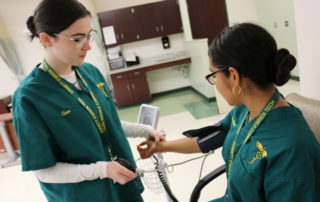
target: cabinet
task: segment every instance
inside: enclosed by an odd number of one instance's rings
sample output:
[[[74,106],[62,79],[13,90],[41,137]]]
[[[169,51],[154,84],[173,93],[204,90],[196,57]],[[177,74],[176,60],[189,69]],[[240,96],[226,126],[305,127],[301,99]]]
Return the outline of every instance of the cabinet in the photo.
[[[156,9],[154,13],[156,22],[156,29],[160,31],[159,32],[160,36],[170,35],[173,34],[183,32],[183,28],[180,13],[178,1],[172,0],[166,0],[155,4]]]
[[[114,96],[115,96],[117,104],[119,107],[142,102],[151,99],[151,97],[149,87],[146,78],[146,72],[142,70],[135,70],[137,71],[132,71],[128,72],[115,74],[111,75],[111,80],[112,78]]]
[[[101,27],[112,26],[114,27],[115,34],[117,42],[115,45],[118,45],[130,42],[136,40],[137,40],[136,29],[135,25],[134,27],[133,25],[134,21],[133,17],[132,17],[135,12],[135,8],[126,8],[122,9],[111,11],[100,13],[98,14],[99,20]],[[124,16],[130,16],[128,17],[122,17]]]
[[[117,43],[111,45],[119,45],[131,42],[153,38],[182,32],[182,24],[180,16],[179,7],[177,1],[171,0],[164,1],[148,4],[141,5],[133,7],[125,8],[109,11],[98,13],[99,22],[102,28],[108,26],[113,26],[116,35]]]
[[[208,42],[211,43],[214,37],[224,29],[228,25],[226,9],[225,0],[187,0],[189,15],[192,33],[194,39],[204,38],[208,38]],[[198,14],[201,13],[201,15]]]

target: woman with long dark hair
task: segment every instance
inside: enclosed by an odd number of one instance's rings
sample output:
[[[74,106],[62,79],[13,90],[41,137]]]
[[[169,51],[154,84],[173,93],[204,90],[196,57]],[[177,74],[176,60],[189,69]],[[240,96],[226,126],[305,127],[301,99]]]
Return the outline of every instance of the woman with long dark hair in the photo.
[[[235,106],[223,120],[213,126],[186,132],[194,135],[198,133],[200,137],[178,139],[173,141],[156,142],[148,141],[141,143],[138,149],[143,158],[147,157],[156,152],[177,152],[184,153],[207,152],[223,146],[222,154],[226,164],[227,182],[227,189],[223,197],[213,201],[254,202],[285,202],[320,201],[320,146],[299,109],[292,106],[282,97],[276,87],[284,85],[290,78],[290,71],[296,66],[296,60],[287,49],[278,49],[274,38],[264,29],[260,26],[248,23],[243,23],[225,29],[213,40],[209,52],[211,73],[205,77],[211,85],[216,85],[217,89],[230,105]],[[209,129],[213,132],[206,135],[202,134]]]

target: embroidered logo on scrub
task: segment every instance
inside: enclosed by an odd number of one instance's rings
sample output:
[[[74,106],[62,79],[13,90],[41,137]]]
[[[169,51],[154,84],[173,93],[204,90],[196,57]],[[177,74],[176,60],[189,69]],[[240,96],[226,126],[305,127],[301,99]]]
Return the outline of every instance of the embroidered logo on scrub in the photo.
[[[98,83],[97,86],[103,93],[107,98],[109,98],[108,94],[105,92],[104,87],[105,83]]]
[[[264,147],[258,140],[256,143],[256,146],[258,150],[255,157],[250,161],[247,163],[250,165],[255,162],[255,161],[259,159],[267,156],[267,152],[266,147]]]
[[[71,113],[71,110],[67,110],[65,111],[61,111],[61,115],[64,116],[65,116]]]

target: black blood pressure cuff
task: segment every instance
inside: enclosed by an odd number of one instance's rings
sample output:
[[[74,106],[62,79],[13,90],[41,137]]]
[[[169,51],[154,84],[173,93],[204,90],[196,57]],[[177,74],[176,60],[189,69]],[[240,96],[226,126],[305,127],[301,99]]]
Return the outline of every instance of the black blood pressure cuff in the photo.
[[[183,132],[183,136],[184,135],[191,138],[193,137],[197,137],[197,141],[201,152],[206,153],[210,151],[212,151],[222,146],[224,142],[226,135],[223,129],[221,122],[218,122],[218,123],[214,125],[201,128],[192,130],[190,130]]]

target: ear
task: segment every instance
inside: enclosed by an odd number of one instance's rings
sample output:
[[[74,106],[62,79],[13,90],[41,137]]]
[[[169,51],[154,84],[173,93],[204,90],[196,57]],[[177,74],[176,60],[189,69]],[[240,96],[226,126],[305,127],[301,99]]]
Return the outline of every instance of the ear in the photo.
[[[41,43],[46,47],[52,47],[53,43],[53,39],[54,41],[53,37],[44,32],[41,32],[39,36],[40,40]]]
[[[239,86],[241,81],[241,77],[237,69],[233,67],[229,67],[229,70],[230,74],[229,79],[230,79],[234,86]]]

